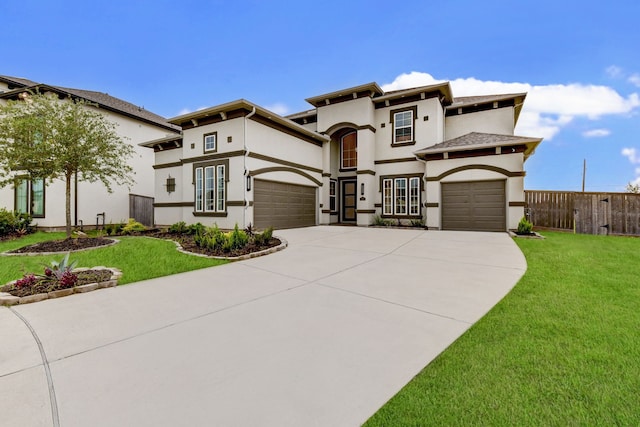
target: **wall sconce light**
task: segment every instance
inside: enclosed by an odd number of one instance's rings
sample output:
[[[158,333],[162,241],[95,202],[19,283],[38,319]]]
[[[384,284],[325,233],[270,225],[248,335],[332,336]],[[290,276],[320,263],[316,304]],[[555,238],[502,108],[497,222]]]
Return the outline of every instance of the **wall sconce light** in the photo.
[[[165,185],[167,193],[169,194],[175,191],[175,186],[176,186],[175,182],[175,178],[174,178],[169,175],[167,179],[166,178],[166,183]]]
[[[364,196],[365,192],[365,184],[363,183],[361,183],[361,196]]]
[[[249,191],[251,190],[251,177],[252,176],[248,175],[246,177],[246,190]]]

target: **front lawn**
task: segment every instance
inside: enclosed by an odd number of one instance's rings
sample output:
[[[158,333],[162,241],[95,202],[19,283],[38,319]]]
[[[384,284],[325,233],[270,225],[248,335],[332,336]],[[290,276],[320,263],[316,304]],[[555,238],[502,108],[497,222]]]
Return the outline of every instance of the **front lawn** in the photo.
[[[200,257],[181,253],[177,251],[174,242],[142,237],[118,237],[119,243],[113,246],[85,251],[71,253],[70,260],[78,260],[78,267],[91,267],[98,266],[115,267],[123,271],[123,276],[119,281],[119,285],[157,277],[223,264],[228,261]],[[60,260],[65,254],[55,255],[21,256],[0,256],[0,286],[11,280],[20,278],[24,272],[42,273],[44,265],[49,265],[51,260]],[[47,233],[39,232],[17,240],[0,242],[0,252],[16,249],[23,246],[46,240],[64,239],[64,233]]]
[[[431,363],[369,420],[365,426],[465,426],[488,425],[494,426],[593,425],[640,425],[640,238],[579,235],[547,232],[545,240],[515,239],[528,261],[528,270],[516,287],[498,305]]]

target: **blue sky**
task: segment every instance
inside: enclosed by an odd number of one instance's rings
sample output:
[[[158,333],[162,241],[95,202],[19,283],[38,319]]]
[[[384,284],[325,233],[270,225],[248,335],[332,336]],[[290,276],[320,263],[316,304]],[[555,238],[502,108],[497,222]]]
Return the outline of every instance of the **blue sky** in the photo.
[[[526,164],[528,189],[581,190],[583,158],[587,160],[586,191],[623,191],[627,183],[640,180],[640,4],[637,0],[585,1],[411,1],[326,1],[310,2],[262,1],[177,1],[113,0],[108,2],[4,0],[0,3],[2,50],[0,74],[22,77],[50,84],[106,92],[167,117],[242,98],[284,114],[310,109],[305,98],[373,81],[389,89],[449,80],[455,96],[495,93],[529,92],[516,134],[546,138]]]

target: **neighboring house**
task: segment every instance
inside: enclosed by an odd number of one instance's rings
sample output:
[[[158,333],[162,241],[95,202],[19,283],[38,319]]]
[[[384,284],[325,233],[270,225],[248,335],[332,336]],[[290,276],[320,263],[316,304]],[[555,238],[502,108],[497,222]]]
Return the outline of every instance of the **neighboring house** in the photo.
[[[505,231],[516,227],[524,212],[524,163],[542,139],[512,135],[526,95],[516,94],[453,98],[449,83],[445,83],[385,93],[376,83],[371,83],[306,99],[314,109],[284,118],[244,99],[176,117],[168,121],[183,128],[183,134],[154,140],[141,144],[154,149],[156,181],[156,223],[166,225],[178,222],[216,224],[222,228],[254,226],[282,228],[336,223],[370,225],[376,215],[406,224],[422,221],[432,229]]]
[[[133,216],[149,225],[153,224],[153,208],[145,212],[144,205],[150,201],[154,193],[153,155],[149,151],[138,146],[141,142],[170,135],[179,135],[180,129],[163,118],[144,109],[104,93],[47,85],[20,78],[0,76],[0,103],[10,99],[15,100],[26,91],[52,92],[63,98],[83,99],[95,105],[108,119],[116,124],[116,132],[135,148],[135,153],[129,162],[135,172],[134,178],[136,182],[130,190],[125,186],[114,186],[114,192],[110,194],[100,182],[92,183],[76,180],[72,189],[72,221],[74,225],[95,226],[97,221],[102,224],[103,220],[107,223],[124,221]],[[61,179],[45,183],[41,180],[30,180],[28,176],[20,176],[16,185],[0,188],[0,206],[7,209],[31,213],[38,226],[48,228],[59,228],[65,226],[65,184]]]

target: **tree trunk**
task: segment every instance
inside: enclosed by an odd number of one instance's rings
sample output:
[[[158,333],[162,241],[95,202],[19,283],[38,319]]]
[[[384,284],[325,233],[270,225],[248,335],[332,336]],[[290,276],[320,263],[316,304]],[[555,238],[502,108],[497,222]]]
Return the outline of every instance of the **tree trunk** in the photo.
[[[66,186],[65,194],[66,212],[66,237],[69,238],[71,237],[71,178],[72,174],[70,172],[66,172],[65,176]]]

